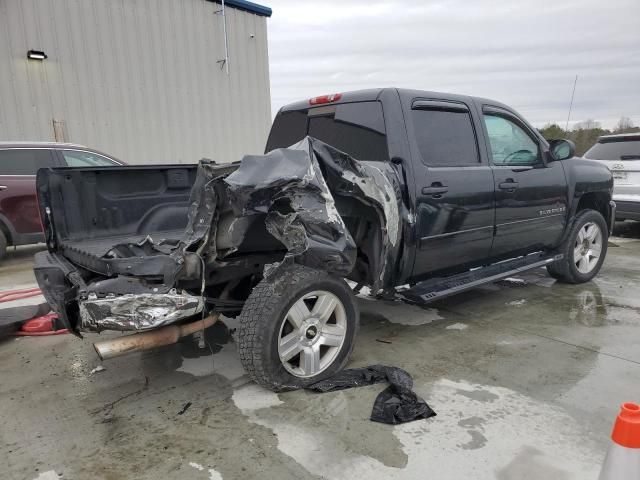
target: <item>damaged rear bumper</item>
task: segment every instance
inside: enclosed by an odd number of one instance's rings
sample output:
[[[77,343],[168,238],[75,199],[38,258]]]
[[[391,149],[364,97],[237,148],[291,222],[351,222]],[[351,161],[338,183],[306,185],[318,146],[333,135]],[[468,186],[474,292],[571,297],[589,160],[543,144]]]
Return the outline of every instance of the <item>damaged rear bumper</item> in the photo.
[[[94,294],[90,294],[87,298],[78,301],[82,330],[93,331],[110,330],[133,331],[143,331],[158,328],[195,315],[201,312],[204,305],[201,298],[173,289],[167,293],[112,295],[101,298]]]
[[[109,293],[97,295],[90,286],[86,285],[79,273],[68,261],[59,255],[40,251],[35,257],[34,272],[41,291],[51,307],[59,316],[65,327],[75,332],[83,331],[98,332],[105,330],[130,331],[146,331],[174,323],[202,312],[204,305],[202,297],[191,295],[186,292],[173,289],[163,291],[158,288],[149,288],[150,292],[143,292],[119,294]]]

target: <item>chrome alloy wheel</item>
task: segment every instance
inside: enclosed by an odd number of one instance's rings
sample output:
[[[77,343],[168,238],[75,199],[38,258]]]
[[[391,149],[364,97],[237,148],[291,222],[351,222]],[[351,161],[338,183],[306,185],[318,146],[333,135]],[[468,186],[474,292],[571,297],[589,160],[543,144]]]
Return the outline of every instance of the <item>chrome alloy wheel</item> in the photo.
[[[579,230],[574,246],[573,260],[578,271],[583,274],[588,274],[595,268],[601,255],[603,244],[603,235],[601,229],[596,223],[588,222]]]
[[[342,348],[347,332],[347,319],[344,306],[337,296],[327,291],[314,291],[304,295],[294,303],[281,323],[278,340],[278,352],[281,363],[289,373],[297,377],[304,378],[313,377],[328,368],[335,360]]]

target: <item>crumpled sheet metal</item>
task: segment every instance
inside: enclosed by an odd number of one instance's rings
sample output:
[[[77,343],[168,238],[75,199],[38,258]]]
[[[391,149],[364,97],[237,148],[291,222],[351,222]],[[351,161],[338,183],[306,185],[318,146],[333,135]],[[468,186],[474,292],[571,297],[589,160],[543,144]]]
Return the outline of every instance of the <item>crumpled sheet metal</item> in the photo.
[[[337,373],[332,377],[306,387],[306,389],[322,393],[388,382],[390,385],[376,396],[370,419],[373,421],[388,424],[400,424],[415,420],[429,418],[436,415],[426,402],[413,391],[413,380],[409,373],[400,368],[381,365],[373,365],[366,367],[343,370]]]
[[[291,148],[274,150],[265,155],[249,155],[244,157],[238,169],[225,178],[230,200],[236,214],[240,216],[266,214],[265,223],[267,231],[282,243],[288,249],[284,260],[293,259],[299,263],[346,276],[354,267],[356,256],[356,245],[338,212],[317,160],[308,149],[310,142],[306,139]]]
[[[238,169],[223,180],[228,185],[228,195],[235,212],[239,216],[266,214],[266,229],[288,249],[285,260],[292,259],[298,263],[344,276],[348,275],[354,267],[357,251],[356,245],[335,205],[334,194],[355,197],[379,211],[383,237],[379,276],[375,289],[382,286],[386,268],[389,263],[390,249],[398,244],[401,227],[399,208],[400,200],[389,178],[379,168],[360,162],[324,143],[309,136],[297,144],[285,149],[277,149],[265,155],[250,155],[244,157]]]
[[[143,331],[157,328],[200,313],[204,307],[203,298],[173,291],[168,293],[146,294],[130,294],[98,298],[94,295],[79,302],[79,308],[82,324],[81,329],[88,331],[117,330],[122,331]]]
[[[385,173],[380,166],[386,165],[380,162],[361,162],[342,152],[318,140],[308,137],[300,143],[306,142],[310,145],[312,153],[326,169],[326,180],[333,194],[355,198],[372,207],[378,212],[381,230],[381,249],[378,253],[379,270],[372,286],[372,292],[385,287],[392,273],[389,267],[394,266],[401,245],[400,238],[402,227],[401,211],[402,207],[401,191],[395,171],[389,169]]]

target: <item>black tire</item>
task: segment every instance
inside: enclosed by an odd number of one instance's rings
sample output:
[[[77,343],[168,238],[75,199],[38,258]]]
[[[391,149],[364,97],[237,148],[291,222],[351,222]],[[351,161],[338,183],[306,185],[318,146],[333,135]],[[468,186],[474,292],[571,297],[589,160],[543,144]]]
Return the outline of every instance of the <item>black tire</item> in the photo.
[[[606,256],[608,243],[608,230],[606,222],[602,215],[597,211],[588,209],[578,212],[567,238],[559,249],[559,253],[564,254],[562,259],[547,266],[548,273],[554,278],[561,282],[565,283],[578,284],[587,282],[594,278],[600,270]],[[589,222],[596,224],[599,228],[602,235],[602,244],[600,256],[594,267],[587,273],[580,272],[574,261],[574,250],[579,232]]]
[[[5,257],[7,248],[7,239],[4,233],[0,230],[0,260],[1,260]]]
[[[261,281],[252,291],[246,302],[240,315],[237,339],[239,353],[242,364],[252,380],[264,387],[277,392],[304,387],[331,376],[345,366],[352,351],[359,323],[359,311],[352,291],[343,279],[333,277],[325,272],[297,265],[286,268],[270,277]],[[326,368],[315,375],[302,378],[291,373],[285,367],[279,356],[278,347],[287,314],[293,305],[310,292],[325,291],[335,295],[342,304],[343,321],[346,316],[346,331],[342,343],[333,354],[334,358]]]

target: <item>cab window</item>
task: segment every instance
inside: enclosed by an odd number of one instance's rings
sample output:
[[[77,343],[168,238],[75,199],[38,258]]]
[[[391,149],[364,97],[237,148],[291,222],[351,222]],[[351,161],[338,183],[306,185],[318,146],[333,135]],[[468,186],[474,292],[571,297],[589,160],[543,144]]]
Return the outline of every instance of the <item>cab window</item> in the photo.
[[[344,152],[358,160],[377,161],[384,161],[389,159],[384,118],[381,103],[376,101],[368,101],[333,105],[327,105],[300,111],[281,112],[274,121],[267,145],[267,152],[277,148],[286,148],[298,142],[308,135],[322,141],[335,148]]]
[[[466,107],[456,105],[450,109],[442,109],[442,104],[437,108],[414,108],[412,112],[416,141],[423,163],[429,166],[471,166],[478,165],[480,161],[475,134],[469,111]]]
[[[528,133],[515,122],[503,116],[485,113],[483,116],[490,143],[491,157],[494,165],[506,165],[525,166],[537,164],[541,158],[539,144],[530,137]]]

